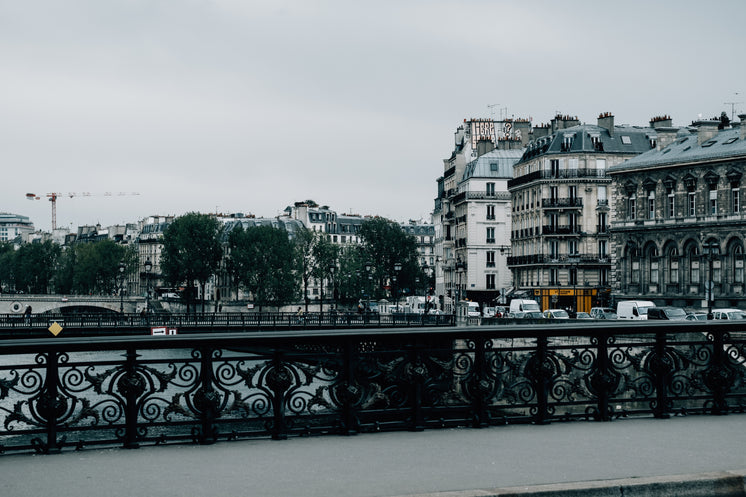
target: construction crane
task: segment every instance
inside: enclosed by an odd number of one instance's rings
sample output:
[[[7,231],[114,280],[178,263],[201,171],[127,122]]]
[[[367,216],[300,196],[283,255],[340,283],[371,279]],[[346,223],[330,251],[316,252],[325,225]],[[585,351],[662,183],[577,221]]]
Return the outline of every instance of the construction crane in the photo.
[[[56,207],[57,199],[65,196],[70,198],[77,197],[83,197],[100,196],[109,197],[118,196],[139,195],[139,193],[134,192],[130,193],[126,192],[120,192],[116,193],[108,192],[101,194],[95,194],[87,192],[75,193],[76,192],[66,193],[60,193],[55,192],[51,193],[46,193],[44,196],[51,202],[52,212],[52,230],[57,230],[56,215]],[[25,197],[29,200],[39,200],[43,197],[33,193],[27,193]]]

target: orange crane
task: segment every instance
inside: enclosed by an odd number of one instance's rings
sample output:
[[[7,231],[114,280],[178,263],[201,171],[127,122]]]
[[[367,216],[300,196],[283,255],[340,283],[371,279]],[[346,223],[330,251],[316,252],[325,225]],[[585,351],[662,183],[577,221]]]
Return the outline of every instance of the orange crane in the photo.
[[[56,215],[56,203],[58,198],[66,196],[70,198],[77,197],[83,197],[100,196],[88,192],[74,193],[76,192],[66,193],[58,193],[54,192],[52,193],[48,193],[44,195],[51,202],[52,210],[52,230],[57,230]],[[107,192],[99,195],[107,197],[134,195],[139,195],[139,193],[134,192],[130,193],[124,192],[115,193]],[[40,200],[42,197],[32,193],[27,193],[26,198],[30,200]]]

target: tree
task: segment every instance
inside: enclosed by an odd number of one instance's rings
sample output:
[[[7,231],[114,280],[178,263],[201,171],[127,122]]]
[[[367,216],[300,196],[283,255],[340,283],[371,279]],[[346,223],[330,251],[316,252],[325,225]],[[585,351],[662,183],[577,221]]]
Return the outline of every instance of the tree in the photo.
[[[91,243],[79,244],[74,246],[74,253],[63,260],[62,271],[69,271],[67,265],[72,264],[72,291],[80,294],[114,294],[119,287],[119,280],[120,276],[119,267],[120,263],[124,262],[127,251],[125,247],[107,239]]]
[[[325,235],[318,234],[312,249],[313,261],[313,266],[311,272],[314,278],[318,279],[321,284],[320,307],[321,312],[323,312],[323,281],[331,275],[330,267],[337,267],[337,261],[339,253],[339,249],[338,245],[331,243]]]
[[[230,252],[229,271],[237,278],[238,282],[250,292],[255,303],[259,305],[260,312],[263,305],[279,306],[293,301],[297,295],[298,281],[295,261],[297,251],[285,230],[268,226],[261,226],[245,229],[240,224],[229,233],[228,242]]]
[[[13,276],[15,289],[30,293],[37,293],[41,294],[49,292],[56,269],[57,261],[61,251],[60,246],[49,241],[41,243],[23,244],[15,254],[13,268]]]
[[[421,270],[417,261],[418,257],[415,239],[404,232],[398,224],[383,218],[375,218],[362,223],[359,233],[362,243],[364,254],[372,267],[372,274],[374,286],[372,297],[378,298],[383,296],[388,282],[393,282],[393,276],[397,276],[396,288],[392,288],[392,293],[402,294],[402,289],[410,289],[415,287],[415,278],[422,278]],[[395,264],[401,264],[400,272],[395,271]]]
[[[296,237],[294,241],[295,249],[295,259],[298,265],[298,269],[297,273],[300,277],[303,287],[303,296],[305,312],[308,312],[309,299],[308,294],[308,288],[310,280],[313,275],[314,264],[313,253],[313,248],[317,238],[316,232],[303,228],[296,233]]]
[[[15,255],[15,251],[12,245],[7,242],[0,242],[0,294],[5,289],[12,289],[13,283],[13,270]]]
[[[202,312],[204,312],[204,293],[206,282],[216,271],[222,257],[222,246],[221,242],[222,226],[218,220],[213,216],[192,212],[175,219],[164,232],[163,243],[163,249],[160,264],[165,280],[176,287],[183,283],[187,288],[187,313],[194,298],[194,286],[195,282],[199,284],[202,296]]]

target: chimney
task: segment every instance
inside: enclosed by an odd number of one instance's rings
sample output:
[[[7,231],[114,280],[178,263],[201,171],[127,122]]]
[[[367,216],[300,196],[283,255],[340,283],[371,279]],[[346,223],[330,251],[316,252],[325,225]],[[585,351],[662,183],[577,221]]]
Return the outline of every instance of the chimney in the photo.
[[[531,132],[533,136],[531,139],[535,140],[549,135],[549,126],[547,125],[538,125],[533,128]]]
[[[739,114],[738,116],[740,120],[740,139],[742,140],[746,140],[746,114]]]
[[[693,127],[697,128],[698,144],[700,146],[705,142],[717,135],[718,131],[719,121],[711,120],[700,120],[692,123]]]
[[[598,126],[605,129],[609,132],[610,136],[614,136],[614,116],[609,112],[599,114],[598,119]]]
[[[477,157],[480,157],[485,154],[490,152],[495,149],[495,146],[491,139],[486,137],[480,137],[477,143]]]
[[[666,115],[662,116],[658,116],[651,118],[650,123],[650,127],[654,129],[665,128],[672,127],[672,120],[670,116]]]

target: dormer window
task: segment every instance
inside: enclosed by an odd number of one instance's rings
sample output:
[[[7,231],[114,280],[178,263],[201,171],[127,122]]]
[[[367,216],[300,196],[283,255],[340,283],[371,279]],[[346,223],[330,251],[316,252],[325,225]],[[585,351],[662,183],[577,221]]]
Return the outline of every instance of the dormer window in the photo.
[[[563,151],[568,151],[571,149],[572,143],[574,139],[575,134],[573,133],[568,133],[563,135],[562,150]]]

